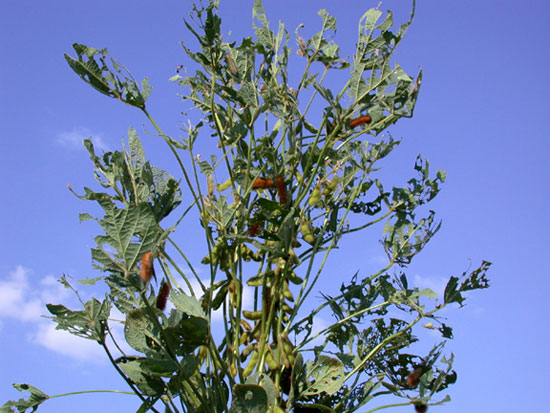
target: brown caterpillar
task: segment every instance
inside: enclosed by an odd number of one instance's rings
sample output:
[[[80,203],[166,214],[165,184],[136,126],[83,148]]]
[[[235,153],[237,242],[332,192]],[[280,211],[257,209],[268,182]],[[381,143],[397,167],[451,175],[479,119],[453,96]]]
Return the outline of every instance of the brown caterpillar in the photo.
[[[406,380],[407,384],[411,387],[415,387],[419,384],[420,378],[423,373],[423,371],[421,368],[417,368],[409,373]]]
[[[248,232],[249,236],[253,237],[257,235],[263,227],[264,222],[260,221],[251,226],[248,230]]]
[[[287,201],[287,195],[285,183],[281,176],[276,178],[278,192],[281,204],[285,204]]]
[[[156,307],[162,311],[165,309],[170,291],[170,286],[165,280],[162,284],[156,303]]]

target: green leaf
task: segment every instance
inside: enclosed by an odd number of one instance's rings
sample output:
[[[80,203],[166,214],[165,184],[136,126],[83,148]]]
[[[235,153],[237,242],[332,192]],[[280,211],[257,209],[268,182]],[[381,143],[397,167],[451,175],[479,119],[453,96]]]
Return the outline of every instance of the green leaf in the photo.
[[[88,213],[80,213],[79,216],[79,222],[81,222],[89,220],[93,220],[95,218],[91,217]]]
[[[306,375],[308,379],[308,385],[300,392],[301,396],[308,397],[320,394],[324,392],[330,395],[334,394],[342,387],[345,377],[344,369],[342,363],[337,359],[321,355],[313,362],[306,362]]]
[[[489,282],[486,276],[486,274],[492,263],[483,260],[480,266],[469,274],[468,275],[465,271],[460,278],[454,276],[450,277],[449,281],[445,287],[444,298],[445,303],[448,304],[456,302],[462,307],[465,297],[461,294],[470,290],[489,288]],[[464,279],[460,285],[459,284],[460,279]]]
[[[92,257],[103,271],[118,271],[128,277],[143,254],[147,251],[152,250],[160,235],[157,229],[157,223],[149,204],[131,205],[123,209],[117,209],[113,203],[103,204],[106,213],[99,223],[106,235],[99,235],[94,238],[98,246],[92,249]],[[137,237],[142,242],[132,242]]]
[[[142,393],[148,396],[155,396],[161,394],[163,394],[165,385],[162,379],[145,371],[142,366],[142,360],[134,360],[118,364],[130,379],[134,383],[135,383]]]
[[[431,298],[437,298],[437,294],[432,290],[427,288],[413,294],[411,297],[423,296]]]
[[[46,306],[49,312],[54,315],[53,319],[57,324],[56,329],[65,330],[77,336],[84,338],[101,342],[105,341],[105,335],[106,321],[110,313],[110,303],[107,299],[101,302],[94,298],[84,304],[85,309],[81,311],[72,311],[62,305],[47,304]]]
[[[142,308],[138,308],[130,311],[126,316],[124,331],[125,338],[128,344],[134,349],[143,353],[148,352],[152,347],[154,343],[160,343],[157,329],[146,309]]]
[[[68,64],[80,78],[104,95],[117,99],[127,104],[143,109],[145,108],[145,102],[150,93],[151,89],[147,79],[142,80],[142,91],[135,81],[129,71],[123,66],[118,63],[108,54],[107,49],[98,50],[84,45],[75,43],[73,47],[77,54],[77,60],[66,54],[64,56]],[[107,57],[110,61],[110,68],[107,62]]]
[[[16,389],[22,392],[28,391],[31,395],[26,399],[22,398],[17,401],[7,401],[4,405],[0,407],[0,412],[4,413],[13,412],[12,407],[16,407],[18,412],[24,412],[32,408],[33,412],[37,410],[39,405],[41,404],[49,398],[49,396],[33,386],[28,384],[12,384]]]
[[[233,388],[233,400],[229,412],[232,413],[266,413],[268,406],[268,400],[266,392],[261,386],[253,384],[236,384]]]
[[[79,280],[77,280],[78,283],[84,285],[95,285],[97,282],[98,281],[103,279],[105,277],[96,277],[94,278],[86,278]]]
[[[175,307],[186,315],[204,319],[206,320],[207,318],[205,314],[199,301],[195,298],[182,293],[174,292],[170,297],[170,299],[174,304]]]

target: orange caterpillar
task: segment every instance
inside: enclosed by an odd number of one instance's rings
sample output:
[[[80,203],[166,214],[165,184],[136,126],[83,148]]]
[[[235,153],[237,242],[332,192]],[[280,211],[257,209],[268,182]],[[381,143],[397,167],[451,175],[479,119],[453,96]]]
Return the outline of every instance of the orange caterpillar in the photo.
[[[252,187],[254,189],[268,189],[273,187],[273,180],[269,179],[266,179],[258,178],[253,182]]]
[[[143,282],[149,282],[152,276],[155,275],[153,259],[153,255],[151,251],[147,251],[149,252],[144,253],[141,259],[141,271],[140,276]]]
[[[350,121],[349,123],[349,127],[352,128],[362,124],[367,124],[371,122],[372,120],[372,118],[370,116],[366,115],[367,116],[363,116]]]
[[[162,311],[165,309],[170,291],[170,285],[166,282],[164,281],[161,287],[156,303],[156,307]]]

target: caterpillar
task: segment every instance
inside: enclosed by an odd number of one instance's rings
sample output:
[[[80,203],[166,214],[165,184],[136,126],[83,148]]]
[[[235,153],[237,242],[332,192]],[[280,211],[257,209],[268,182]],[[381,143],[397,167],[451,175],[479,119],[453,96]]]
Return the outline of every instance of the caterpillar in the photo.
[[[412,387],[416,387],[419,383],[420,378],[423,373],[423,371],[421,368],[417,368],[409,373],[406,380],[408,386]]]
[[[143,282],[149,282],[152,276],[155,275],[154,268],[153,255],[151,251],[146,251],[143,255],[141,259],[141,269],[140,276]]]
[[[362,116],[358,118],[354,119],[349,122],[349,127],[352,128],[362,124],[367,124],[371,122],[372,120],[372,118],[370,116],[366,115],[367,116]]]
[[[258,178],[253,182],[252,187],[254,189],[265,189],[272,188],[274,184],[272,179],[266,179]]]
[[[263,223],[264,222],[260,221],[251,226],[248,230],[248,232],[249,236],[253,237],[257,235],[263,227]]]
[[[285,183],[281,176],[276,178],[278,192],[281,204],[285,204],[287,201],[287,195]]]
[[[161,287],[156,303],[156,307],[162,311],[165,309],[170,291],[170,285],[166,282],[164,281]]]
[[[236,66],[230,54],[226,54],[225,56],[226,62],[228,66],[229,69],[233,75],[237,75],[238,73],[237,67]]]

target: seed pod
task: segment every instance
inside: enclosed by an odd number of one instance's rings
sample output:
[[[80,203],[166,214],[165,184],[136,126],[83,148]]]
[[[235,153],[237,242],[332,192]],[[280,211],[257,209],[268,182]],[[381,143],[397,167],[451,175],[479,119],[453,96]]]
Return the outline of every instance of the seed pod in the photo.
[[[293,310],[292,309],[289,305],[285,304],[283,304],[282,308],[284,313],[290,313],[288,314],[292,313]]]
[[[162,284],[156,303],[156,307],[162,311],[165,309],[170,291],[170,286],[165,280]]]
[[[242,313],[244,317],[250,320],[257,320],[262,318],[262,312],[261,310],[252,312],[251,311],[243,310]]]
[[[355,119],[349,122],[349,127],[352,128],[362,124],[367,124],[371,122],[372,120],[372,118],[371,117],[367,115],[368,116],[363,116]]]
[[[146,251],[148,252],[144,253],[141,259],[141,269],[140,276],[143,282],[149,282],[152,276],[156,275],[155,274],[154,270],[153,255],[151,251]]]
[[[303,279],[295,274],[293,271],[288,277],[288,281],[292,282],[293,284],[300,285],[303,283]]]
[[[243,371],[243,377],[248,377],[254,370],[259,357],[259,354],[257,350],[254,350],[251,355],[250,361],[249,362]]]
[[[247,285],[254,287],[262,286],[264,283],[264,277],[261,275],[259,276],[252,277],[247,281]]]
[[[244,362],[250,354],[255,347],[255,344],[249,344],[248,346],[244,348],[240,355],[241,361]]]
[[[268,368],[272,371],[279,369],[280,366],[279,365],[275,360],[270,350],[268,350],[265,355],[265,361],[268,366]]]
[[[312,233],[309,223],[304,219],[301,224],[300,229],[302,233],[302,238],[307,242],[312,245],[315,241],[315,238]]]
[[[226,181],[221,184],[219,184],[217,188],[220,193],[231,186],[231,180],[229,177]]]
[[[229,364],[229,372],[230,374],[233,378],[236,377],[237,373],[237,369],[235,361],[231,361]]]
[[[214,183],[213,178],[211,174],[210,173],[207,177],[207,184],[208,194],[210,198],[213,194],[214,190]]]
[[[286,299],[291,302],[294,302],[294,298],[292,293],[290,289],[289,290],[289,286],[288,282],[285,281],[284,286],[283,294]]]
[[[308,201],[308,205],[312,207],[316,205],[319,201],[321,197],[321,188],[319,183],[318,183],[312,192]]]
[[[339,182],[339,178],[338,175],[335,175],[334,177],[325,188],[323,192],[324,195],[326,196],[330,196],[334,191],[337,187]]]
[[[249,333],[245,331],[246,332],[242,332],[239,338],[239,345],[243,345],[244,344],[248,341],[249,337]]]
[[[247,331],[251,331],[252,329],[251,325],[245,320],[244,319],[240,319],[240,323],[243,328]]]
[[[201,361],[205,359],[207,357],[208,353],[208,348],[205,346],[200,346],[197,356]]]

